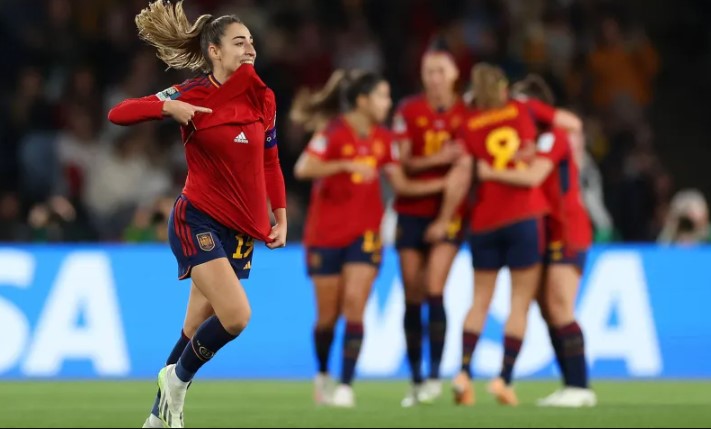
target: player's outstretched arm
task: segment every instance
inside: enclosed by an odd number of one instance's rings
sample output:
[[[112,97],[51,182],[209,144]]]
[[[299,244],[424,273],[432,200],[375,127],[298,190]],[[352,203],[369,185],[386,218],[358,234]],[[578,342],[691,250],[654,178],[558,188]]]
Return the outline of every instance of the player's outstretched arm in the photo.
[[[177,122],[182,125],[187,125],[197,113],[212,113],[211,109],[194,105],[178,100],[162,100],[154,95],[144,97],[125,100],[112,108],[109,112],[108,119],[113,123],[119,125],[131,125],[151,120],[160,120],[166,117],[171,117]]]
[[[413,156],[411,150],[411,144],[409,140],[404,140],[399,143],[400,153],[400,162],[403,166],[406,172],[412,174],[428,170],[433,168],[452,165],[464,152],[463,148],[458,144],[451,142],[444,145],[439,151],[432,155],[426,156]]]
[[[365,182],[372,180],[376,177],[376,172],[375,168],[367,164],[344,160],[325,160],[310,152],[306,151],[301,155],[294,168],[294,176],[299,180],[312,180],[344,173],[359,174]]]
[[[419,180],[412,180],[408,178],[400,164],[390,164],[385,167],[384,171],[396,194],[407,197],[414,197],[440,193],[444,190],[445,183],[445,179]]]
[[[524,169],[514,169],[496,170],[484,161],[478,161],[477,166],[477,176],[482,181],[494,181],[521,187],[537,187],[544,181],[553,170],[554,164],[550,159],[542,157],[536,157],[528,167]]]

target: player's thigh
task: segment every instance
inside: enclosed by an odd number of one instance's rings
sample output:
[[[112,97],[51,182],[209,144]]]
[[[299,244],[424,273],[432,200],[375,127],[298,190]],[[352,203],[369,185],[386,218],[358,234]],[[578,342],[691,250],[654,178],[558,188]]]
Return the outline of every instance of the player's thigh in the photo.
[[[192,277],[196,286],[207,299],[213,308],[216,315],[226,330],[234,334],[241,332],[246,326],[251,316],[251,308],[245,291],[233,268],[227,258],[221,258],[208,261],[192,268]]]
[[[574,310],[579,287],[580,275],[578,268],[572,264],[553,264],[548,267],[548,274],[544,289],[544,298],[550,324],[556,326],[560,326],[574,321]]]
[[[343,309],[344,315],[348,321],[362,321],[364,310],[374,282],[378,272],[378,268],[371,264],[359,262],[345,264],[343,270],[344,286]]]
[[[423,303],[426,293],[425,277],[426,271],[426,255],[423,251],[412,248],[403,248],[398,251],[399,255],[399,260],[401,275],[404,287],[406,301],[410,303]]]
[[[332,327],[336,322],[341,312],[341,306],[343,291],[343,282],[340,274],[330,275],[315,275],[311,277],[314,287],[316,301],[317,315],[317,326],[324,327]]]
[[[538,263],[525,268],[510,269],[511,277],[511,313],[523,313],[527,314],[530,305],[536,296],[540,286],[542,264]]]
[[[432,246],[428,259],[427,266],[427,292],[431,295],[442,295],[453,263],[459,251],[460,246],[456,243],[446,242],[442,242]]]
[[[474,278],[473,308],[477,311],[487,313],[495,290],[497,277],[498,277],[498,270],[479,269],[475,269],[473,278]]]
[[[196,286],[194,283],[191,283],[190,292],[183,328],[185,334],[189,339],[193,336],[202,323],[214,314],[212,306],[208,300]]]

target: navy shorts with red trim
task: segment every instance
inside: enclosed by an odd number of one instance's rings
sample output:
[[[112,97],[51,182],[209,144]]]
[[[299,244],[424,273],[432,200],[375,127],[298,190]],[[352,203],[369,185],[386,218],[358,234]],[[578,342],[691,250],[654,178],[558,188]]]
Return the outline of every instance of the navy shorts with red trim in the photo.
[[[548,243],[543,263],[547,265],[558,264],[572,265],[581,271],[584,269],[587,258],[587,249],[577,249],[566,245],[561,241],[557,241]]]
[[[357,239],[347,246],[334,248],[320,247],[307,247],[306,251],[307,263],[307,272],[309,276],[335,275],[341,273],[344,265],[355,263],[363,263],[379,269],[382,261],[382,247],[379,235],[378,233],[370,231]]]
[[[398,214],[395,246],[397,250],[410,249],[426,252],[432,245],[425,240],[425,235],[428,228],[435,219],[434,217],[421,217],[402,214]],[[447,233],[444,242],[460,247],[464,240],[465,231],[462,227],[462,217],[457,217],[448,224],[447,229]]]
[[[543,249],[542,224],[540,219],[536,218],[522,221],[491,231],[472,234],[470,238],[470,247],[472,255],[472,261],[474,269],[495,270],[507,266],[511,269],[521,269],[529,267],[541,262],[543,255]]]
[[[227,258],[239,279],[245,279],[249,277],[254,250],[254,242],[253,238],[224,226],[208,215],[200,211],[190,203],[184,195],[180,195],[175,203],[169,219],[169,243],[178,263],[178,277],[182,280],[190,277],[192,268],[200,264],[223,257]]]

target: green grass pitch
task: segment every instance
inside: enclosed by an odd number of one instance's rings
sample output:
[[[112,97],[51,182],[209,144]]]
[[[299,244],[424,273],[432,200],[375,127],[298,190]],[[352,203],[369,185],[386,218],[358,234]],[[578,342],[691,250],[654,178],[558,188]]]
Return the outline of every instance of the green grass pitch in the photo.
[[[711,382],[596,382],[594,386],[600,401],[598,408],[577,410],[543,409],[535,407],[535,400],[551,392],[558,385],[554,382],[524,381],[515,385],[522,405],[516,408],[507,408],[497,405],[488,395],[482,382],[477,383],[477,405],[472,408],[454,407],[447,392],[436,404],[409,409],[400,409],[399,402],[408,387],[404,381],[358,381],[355,387],[358,405],[354,410],[317,408],[312,404],[310,383],[301,381],[212,381],[198,380],[189,390],[184,417],[188,427],[499,427],[711,427]],[[140,427],[149,413],[156,385],[147,381],[115,382],[0,382],[0,427]]]

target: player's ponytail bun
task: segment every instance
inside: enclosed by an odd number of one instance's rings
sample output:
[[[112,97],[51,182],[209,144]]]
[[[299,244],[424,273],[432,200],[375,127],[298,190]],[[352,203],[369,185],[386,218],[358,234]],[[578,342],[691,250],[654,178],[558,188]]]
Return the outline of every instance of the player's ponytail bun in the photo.
[[[242,22],[234,15],[223,16],[215,19],[209,14],[201,15],[194,23],[190,23],[183,9],[183,0],[173,4],[163,0],[156,0],[138,14],[135,19],[140,38],[149,44],[157,48],[157,56],[171,68],[207,72],[211,71],[212,66],[207,53],[209,44],[218,44],[228,24]]]
[[[486,63],[480,63],[472,68],[471,76],[474,99],[474,103],[478,108],[487,109],[498,108],[504,106],[507,101],[507,97],[505,89],[508,87],[508,82],[504,73],[500,68]]]
[[[309,131],[317,131],[324,126],[329,121],[343,110],[343,93],[353,80],[363,72],[356,70],[347,71],[339,69],[334,71],[329,79],[321,89],[314,91],[307,89],[301,89],[294,98],[290,112],[290,120]]]

